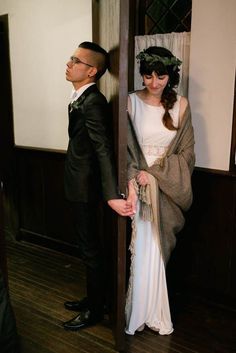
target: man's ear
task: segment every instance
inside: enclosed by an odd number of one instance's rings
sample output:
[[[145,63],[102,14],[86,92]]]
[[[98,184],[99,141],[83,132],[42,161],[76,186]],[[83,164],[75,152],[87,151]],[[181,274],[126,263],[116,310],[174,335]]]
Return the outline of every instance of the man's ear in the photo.
[[[91,77],[93,77],[97,74],[98,70],[96,67],[91,67],[89,71],[89,72],[88,76]]]

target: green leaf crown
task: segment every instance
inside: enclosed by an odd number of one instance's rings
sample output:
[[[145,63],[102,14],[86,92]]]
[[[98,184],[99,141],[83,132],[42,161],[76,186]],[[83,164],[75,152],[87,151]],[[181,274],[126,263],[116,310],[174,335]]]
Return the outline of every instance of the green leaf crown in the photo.
[[[173,70],[175,71],[182,63],[183,62],[176,57],[175,56],[171,57],[162,57],[155,54],[149,54],[144,50],[143,49],[136,57],[136,59],[140,61],[144,61],[151,65],[156,63],[159,62],[163,63],[166,66],[173,66]]]

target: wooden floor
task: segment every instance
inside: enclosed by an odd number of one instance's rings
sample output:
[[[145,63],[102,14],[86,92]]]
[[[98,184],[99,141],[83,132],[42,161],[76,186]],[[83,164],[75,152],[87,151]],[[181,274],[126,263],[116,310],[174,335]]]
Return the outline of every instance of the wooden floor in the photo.
[[[40,247],[23,243],[10,242],[7,249],[8,253],[8,262],[10,294],[15,314],[22,347],[22,353],[110,353],[115,352],[112,331],[108,319],[96,326],[77,332],[67,332],[62,327],[62,322],[71,318],[74,315],[63,308],[63,301],[72,300],[78,296],[83,297],[84,277],[83,267],[78,259],[73,257]],[[197,298],[178,298],[176,303],[174,324],[175,330],[171,336],[161,336],[148,329],[134,336],[126,336],[126,353],[227,353],[236,352],[236,313],[226,308],[217,307]]]

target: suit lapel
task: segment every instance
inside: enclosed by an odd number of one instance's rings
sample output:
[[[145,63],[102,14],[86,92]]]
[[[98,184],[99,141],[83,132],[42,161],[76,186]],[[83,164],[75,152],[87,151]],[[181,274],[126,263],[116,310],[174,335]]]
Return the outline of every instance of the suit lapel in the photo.
[[[69,107],[69,111],[70,113],[73,109],[77,109],[84,101],[88,95],[92,92],[93,92],[97,91],[97,87],[96,84],[92,84],[94,85],[89,86],[82,94],[78,99],[71,104],[70,102]]]
[[[69,125],[68,130],[70,138],[71,137],[73,136],[76,130],[76,124],[79,118],[79,114],[80,108],[84,102],[86,98],[91,92],[95,92],[98,91],[96,84],[89,86],[78,99],[71,104],[71,102],[68,107],[69,119]]]

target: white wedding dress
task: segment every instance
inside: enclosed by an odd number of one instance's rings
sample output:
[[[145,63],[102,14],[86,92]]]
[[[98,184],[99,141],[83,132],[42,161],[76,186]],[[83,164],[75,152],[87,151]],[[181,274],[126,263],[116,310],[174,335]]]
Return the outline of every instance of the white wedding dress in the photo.
[[[126,333],[132,335],[137,331],[141,331],[146,325],[151,329],[157,331],[162,335],[167,335],[173,333],[173,327],[171,319],[166,280],[165,268],[162,256],[159,248],[158,235],[153,223],[141,219],[139,215],[139,200],[134,221],[135,232],[132,232],[132,237],[130,246],[131,256],[131,264],[129,284],[126,302]],[[138,97],[136,93],[129,94],[131,101],[131,119],[140,145],[146,160],[148,167],[152,165],[156,159],[162,157],[175,135],[177,131],[167,129],[163,124],[162,119],[164,112],[164,107],[151,106],[145,103]],[[172,117],[174,125],[178,126],[180,95],[178,99],[170,113]]]

